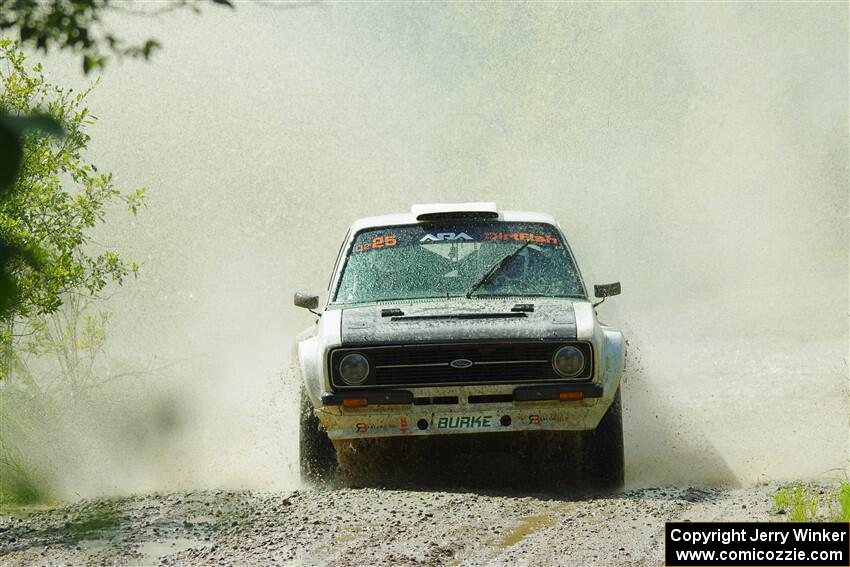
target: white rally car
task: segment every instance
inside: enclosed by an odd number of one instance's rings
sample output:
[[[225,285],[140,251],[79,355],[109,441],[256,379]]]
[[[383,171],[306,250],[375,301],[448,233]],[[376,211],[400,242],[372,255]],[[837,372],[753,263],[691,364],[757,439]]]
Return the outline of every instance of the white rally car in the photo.
[[[330,478],[339,472],[339,451],[355,451],[378,438],[408,438],[420,443],[435,437],[481,435],[507,442],[511,435],[529,442],[546,435],[545,452],[562,443],[573,448],[546,465],[547,471],[568,476],[580,469],[582,478],[599,487],[618,487],[624,479],[620,384],[626,349],[623,333],[600,323],[572,253],[557,222],[548,214],[500,211],[492,203],[413,206],[410,213],[361,219],[351,225],[336,262],[326,305],[319,314],[319,296],[296,293],[295,304],[320,316],[315,325],[297,337],[295,357],[302,398],[300,453],[302,474],[309,479]],[[620,283],[594,286],[596,298],[620,294]]]

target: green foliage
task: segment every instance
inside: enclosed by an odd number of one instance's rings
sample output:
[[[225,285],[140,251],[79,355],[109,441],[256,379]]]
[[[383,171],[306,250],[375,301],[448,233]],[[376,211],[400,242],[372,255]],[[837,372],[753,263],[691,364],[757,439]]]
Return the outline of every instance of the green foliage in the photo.
[[[45,134],[62,135],[61,128],[52,118],[38,114],[25,117],[19,117],[0,111],[0,203],[8,199],[15,186],[15,182],[23,157],[23,145],[22,140],[24,133],[29,130],[38,130]],[[0,233],[0,321],[11,315],[20,298],[16,280],[12,273],[15,262],[24,263],[34,269],[40,268],[39,250],[14,244]]]
[[[850,484],[845,479],[830,486],[805,485],[801,483],[796,483],[785,487],[776,492],[773,497],[776,513],[787,514],[789,520],[797,522],[826,520],[831,521],[845,522],[850,521]]]
[[[819,497],[818,494],[800,484],[787,487],[780,490],[773,496],[775,506],[778,512],[788,514],[789,520],[797,522],[810,521],[814,520],[817,514]]]
[[[0,0],[0,35],[17,29],[18,43],[0,36],[0,279],[0,507],[43,501],[48,494],[22,453],[7,441],[22,438],[37,428],[41,417],[65,401],[68,390],[76,401],[91,387],[97,386],[93,364],[105,341],[106,315],[88,316],[79,301],[81,290],[94,297],[110,282],[121,282],[128,273],[138,271],[137,263],[127,264],[113,251],[92,252],[91,229],[105,218],[106,204],[121,198],[134,216],[144,204],[144,188],[122,196],[112,183],[112,175],[101,172],[82,155],[90,139],[85,131],[95,120],[84,103],[88,91],[74,94],[46,81],[40,65],[28,67],[18,44],[33,46],[46,52],[52,48],[69,49],[81,55],[84,72],[105,66],[106,54],[147,58],[160,46],[153,38],[131,45],[106,30],[101,19],[110,12],[133,12],[136,6],[124,0]],[[27,360],[54,355],[61,369],[59,377],[36,377]],[[187,7],[197,12],[200,0],[172,0],[135,13],[146,15]],[[111,515],[80,526],[86,530],[112,526]],[[21,345],[14,328],[15,321],[22,319],[30,337]],[[2,380],[15,368],[22,380]],[[232,6],[230,0],[209,0],[216,4]],[[62,321],[63,302],[71,316]]]
[[[34,469],[26,463],[25,458],[17,448],[4,441],[6,437],[0,429],[0,509],[9,506],[24,506],[46,501],[50,498],[50,493],[44,482],[39,479],[33,471]]]
[[[841,481],[838,497],[838,506],[837,521],[846,522],[850,522],[850,482]]]
[[[110,380],[126,376],[100,373],[97,365],[103,353],[107,338],[107,329],[110,317],[108,312],[100,311],[92,314],[90,301],[71,295],[61,309],[51,314],[30,319],[27,323],[28,333],[18,341],[13,361],[15,379],[13,384],[7,385],[7,397],[19,396],[22,402],[26,400],[29,409],[38,408],[45,413],[55,413],[61,405],[87,401],[87,394]],[[0,399],[0,409],[4,402]]]
[[[173,0],[157,3],[154,10],[139,8],[124,0],[0,0],[0,31],[17,29],[19,43],[47,51],[52,47],[72,50],[82,55],[83,68],[86,73],[104,66],[107,60],[106,52],[121,56],[148,58],[160,45],[153,39],[148,39],[138,44],[129,44],[105,29],[104,17],[111,13],[127,13],[151,16],[167,11],[188,8],[199,12],[199,0]],[[220,4],[232,7],[230,0],[210,0],[215,4]]]
[[[36,131],[24,133],[20,168],[12,190],[0,204],[0,240],[17,250],[30,251],[28,255],[19,254],[9,258],[7,272],[18,293],[13,311],[2,318],[8,323],[15,317],[38,317],[55,312],[68,294],[83,292],[94,297],[110,282],[122,283],[125,277],[137,269],[135,264],[125,262],[114,250],[103,249],[91,241],[91,230],[104,220],[108,204],[121,200],[134,215],[144,203],[144,188],[123,195],[114,185],[111,174],[102,172],[84,156],[84,151],[91,138],[85,131],[96,119],[84,103],[89,90],[76,93],[48,83],[40,65],[29,66],[23,53],[9,39],[0,39],[0,111],[14,117],[39,113],[51,118],[66,134],[61,139]],[[9,328],[0,332],[0,341],[7,346],[13,337]],[[0,368],[0,380],[5,373]]]

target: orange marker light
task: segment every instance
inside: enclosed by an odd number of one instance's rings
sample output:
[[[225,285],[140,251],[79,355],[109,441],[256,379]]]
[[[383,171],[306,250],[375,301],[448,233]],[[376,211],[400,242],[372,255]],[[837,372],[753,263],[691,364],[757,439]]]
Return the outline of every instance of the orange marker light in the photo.
[[[560,401],[573,401],[582,400],[584,397],[584,393],[580,391],[574,391],[572,392],[561,392],[559,396]]]
[[[343,399],[342,402],[343,407],[349,408],[366,407],[368,404],[368,400],[361,398],[352,398],[350,399]]]

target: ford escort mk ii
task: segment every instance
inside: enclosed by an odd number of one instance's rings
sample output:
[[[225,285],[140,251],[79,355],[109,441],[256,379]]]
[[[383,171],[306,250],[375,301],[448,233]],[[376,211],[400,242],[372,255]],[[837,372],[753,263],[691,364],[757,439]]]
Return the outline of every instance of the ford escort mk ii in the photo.
[[[580,467],[602,486],[617,486],[623,482],[623,453],[620,384],[625,354],[623,333],[600,323],[571,250],[558,223],[548,214],[500,211],[491,203],[462,204],[413,206],[410,213],[361,219],[351,225],[336,261],[325,307],[319,314],[319,296],[296,293],[295,304],[320,316],[315,325],[297,337],[295,355],[302,400],[300,450],[302,473],[310,479],[333,474],[336,464],[333,445],[377,438],[491,434],[561,432],[565,441],[581,435],[581,459],[566,461],[563,467]],[[619,294],[620,283],[594,286],[597,299]]]

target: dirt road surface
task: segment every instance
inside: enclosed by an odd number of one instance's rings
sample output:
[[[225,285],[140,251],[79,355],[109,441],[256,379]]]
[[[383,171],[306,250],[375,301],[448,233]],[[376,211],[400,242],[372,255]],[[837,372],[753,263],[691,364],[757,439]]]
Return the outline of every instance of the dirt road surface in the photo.
[[[341,566],[582,565],[655,566],[662,565],[664,521],[682,520],[782,520],[772,510],[771,496],[778,486],[767,484],[743,489],[671,488],[640,489],[602,496],[519,494],[449,491],[424,492],[374,489],[307,490],[286,492],[196,492],[81,501],[64,507],[34,511],[22,516],[0,516],[0,563],[6,565],[319,565]]]

